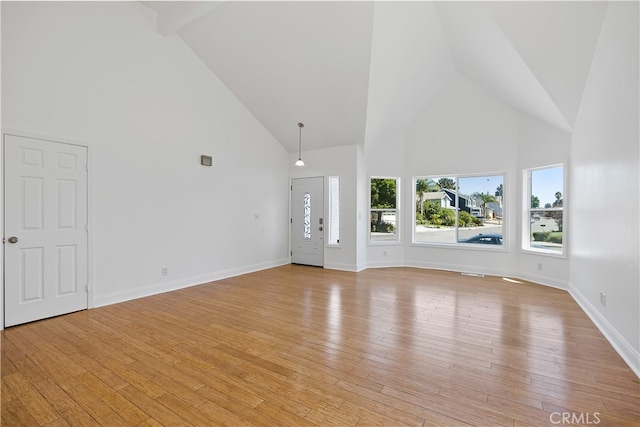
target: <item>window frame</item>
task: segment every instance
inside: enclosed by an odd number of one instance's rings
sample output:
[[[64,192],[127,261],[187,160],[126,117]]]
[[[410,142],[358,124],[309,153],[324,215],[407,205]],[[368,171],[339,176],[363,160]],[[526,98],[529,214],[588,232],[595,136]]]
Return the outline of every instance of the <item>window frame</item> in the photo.
[[[506,190],[508,187],[507,178],[508,174],[506,170],[496,172],[473,173],[467,174],[448,174],[426,175],[414,176],[412,179],[412,220],[411,245],[421,247],[434,247],[477,250],[493,252],[508,252],[508,210],[505,201]],[[490,177],[498,176],[502,177],[502,200],[501,204],[502,212],[502,245],[497,245],[466,243],[458,241],[459,237],[458,213],[459,199],[458,189],[460,179]],[[417,180],[422,179],[438,179],[440,178],[451,178],[455,180],[456,187],[455,194],[455,219],[454,230],[455,242],[422,242],[416,241],[417,195],[415,191]]]
[[[401,244],[401,178],[396,176],[384,176],[374,175],[369,177],[368,205],[369,223],[368,240],[368,244],[373,245],[394,245]],[[372,204],[371,195],[371,184],[373,179],[386,179],[395,180],[396,186],[395,185],[396,205],[395,209],[391,208],[385,209],[375,209],[387,211],[395,210],[395,238],[391,239],[382,239],[378,240],[372,239],[371,223],[372,213],[374,209],[371,205]]]
[[[567,258],[567,246],[568,241],[567,234],[567,217],[566,213],[567,203],[567,166],[565,162],[533,167],[523,169],[523,197],[522,220],[522,242],[520,246],[521,251],[526,253],[558,258]],[[562,166],[562,191],[563,203],[561,207],[553,207],[549,208],[539,207],[535,208],[531,207],[532,189],[532,172],[548,169],[558,168]],[[560,252],[548,249],[531,246],[531,237],[532,233],[531,228],[532,224],[531,219],[534,212],[562,212],[562,249]]]

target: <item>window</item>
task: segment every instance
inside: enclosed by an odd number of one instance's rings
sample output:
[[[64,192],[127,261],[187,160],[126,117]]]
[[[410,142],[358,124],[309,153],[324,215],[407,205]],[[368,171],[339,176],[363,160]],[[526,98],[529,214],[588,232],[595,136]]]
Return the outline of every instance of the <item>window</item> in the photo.
[[[563,215],[565,193],[564,184],[564,165],[555,165],[547,167],[525,170],[525,177],[524,181],[526,186],[524,193],[526,197],[525,223],[522,227],[526,234],[523,239],[523,249],[559,255],[564,254]]]
[[[398,241],[397,229],[398,225],[398,190],[399,178],[390,178],[372,177],[370,185],[371,186],[370,233],[370,240],[374,242],[381,241]]]
[[[441,244],[482,245],[482,247],[503,247],[503,239],[504,175],[484,175],[480,176],[443,176],[419,177],[414,179],[415,209],[415,220],[413,238],[413,243]]]
[[[339,245],[340,241],[340,228],[339,219],[340,211],[339,207],[340,185],[340,181],[338,176],[331,176],[329,179],[329,214],[328,229],[329,245]]]

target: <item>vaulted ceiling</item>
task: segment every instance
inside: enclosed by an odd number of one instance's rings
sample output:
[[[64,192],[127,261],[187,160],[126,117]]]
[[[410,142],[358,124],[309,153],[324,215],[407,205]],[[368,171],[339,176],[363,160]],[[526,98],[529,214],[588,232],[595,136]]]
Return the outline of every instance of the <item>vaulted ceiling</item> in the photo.
[[[459,73],[518,110],[569,132],[575,121],[606,9],[608,3],[587,1],[523,2],[418,2],[266,1],[188,2],[141,2],[157,13],[157,31],[164,36],[180,37],[278,141],[290,152],[298,151],[298,122],[304,122],[303,141],[304,149],[316,149],[384,139],[403,131],[430,103],[445,83]]]

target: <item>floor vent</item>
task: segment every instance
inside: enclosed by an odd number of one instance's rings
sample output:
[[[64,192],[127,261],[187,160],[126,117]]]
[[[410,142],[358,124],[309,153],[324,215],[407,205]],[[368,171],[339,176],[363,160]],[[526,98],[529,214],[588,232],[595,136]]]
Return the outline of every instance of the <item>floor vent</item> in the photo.
[[[464,272],[460,274],[464,276],[479,277],[481,278],[484,277],[484,274],[476,273]]]

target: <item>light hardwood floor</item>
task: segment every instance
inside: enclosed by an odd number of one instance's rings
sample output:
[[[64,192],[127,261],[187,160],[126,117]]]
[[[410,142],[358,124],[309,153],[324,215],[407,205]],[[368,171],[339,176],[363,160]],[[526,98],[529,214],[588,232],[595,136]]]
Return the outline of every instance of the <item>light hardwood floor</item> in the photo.
[[[388,425],[439,426],[443,425],[512,426],[566,425],[561,420],[604,426],[638,426],[640,419],[640,381],[566,292],[528,283],[514,284],[496,277],[474,278],[455,273],[407,268],[374,269],[352,273],[289,265],[173,292],[15,327],[2,331],[2,426],[63,426],[254,425],[263,426]]]

